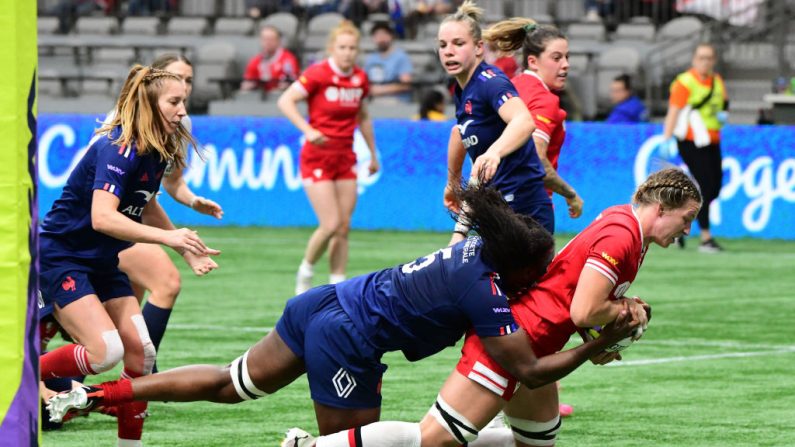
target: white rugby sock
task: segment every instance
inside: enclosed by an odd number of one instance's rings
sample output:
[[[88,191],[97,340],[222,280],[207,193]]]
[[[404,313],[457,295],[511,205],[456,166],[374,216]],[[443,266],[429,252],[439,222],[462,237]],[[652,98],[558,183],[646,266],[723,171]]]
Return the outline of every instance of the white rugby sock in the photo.
[[[421,434],[419,424],[414,423],[391,421],[384,421],[374,423],[361,427],[340,432],[325,436],[317,437],[315,447],[389,447],[393,446],[410,447],[421,447]],[[350,444],[349,439],[355,439],[356,444]],[[357,443],[360,438],[361,444]]]
[[[333,285],[341,282],[345,280],[346,278],[345,274],[330,274],[329,277],[329,284]]]
[[[486,428],[480,431],[477,439],[468,443],[468,446],[473,447],[514,447],[515,445],[513,433],[511,429],[507,427],[503,427],[499,428]]]
[[[302,259],[302,261],[299,267],[299,273],[304,276],[312,276],[314,272],[313,268],[313,264],[310,263],[304,259]]]

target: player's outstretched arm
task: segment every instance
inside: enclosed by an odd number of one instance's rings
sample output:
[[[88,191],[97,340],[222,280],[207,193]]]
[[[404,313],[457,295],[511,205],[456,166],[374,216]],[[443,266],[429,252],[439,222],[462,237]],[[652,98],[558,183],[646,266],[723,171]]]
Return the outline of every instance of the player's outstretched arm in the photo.
[[[490,356],[528,388],[536,388],[551,383],[564,377],[595,355],[603,351],[613,343],[629,336],[638,325],[637,321],[633,319],[625,301],[624,308],[614,322],[606,326],[600,337],[574,348],[537,359],[533,352],[526,333],[523,329],[509,335],[496,337],[487,337],[481,338],[483,344]]]
[[[181,170],[176,170],[169,175],[164,177],[162,181],[162,186],[172,198],[178,202],[200,213],[213,216],[218,219],[223,218],[223,210],[221,206],[215,202],[204,197],[196,195],[190,188],[185,181]]]

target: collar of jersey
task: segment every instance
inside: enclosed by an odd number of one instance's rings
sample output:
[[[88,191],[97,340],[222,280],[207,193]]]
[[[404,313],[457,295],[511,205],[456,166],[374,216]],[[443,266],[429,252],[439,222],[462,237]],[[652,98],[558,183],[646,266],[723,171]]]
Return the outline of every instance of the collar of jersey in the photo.
[[[341,76],[346,76],[344,77],[350,76],[353,72],[353,68],[352,68],[347,72],[344,71],[339,68],[335,63],[331,57],[329,57],[328,60],[329,65],[334,73],[335,73]]]
[[[550,91],[549,87],[545,84],[541,77],[536,73],[528,69],[524,69],[523,73],[534,77],[537,78],[547,91]]]

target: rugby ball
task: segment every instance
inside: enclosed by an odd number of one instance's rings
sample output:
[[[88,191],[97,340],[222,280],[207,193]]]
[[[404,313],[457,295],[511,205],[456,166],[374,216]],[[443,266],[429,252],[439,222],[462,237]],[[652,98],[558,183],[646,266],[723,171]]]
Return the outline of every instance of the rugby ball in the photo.
[[[605,350],[607,352],[620,352],[624,350],[634,343],[633,336],[635,336],[637,332],[637,328],[633,333],[633,335],[608,346]],[[594,327],[585,329],[583,332],[585,337],[588,341],[598,338],[600,335],[602,328],[601,326],[594,326]]]

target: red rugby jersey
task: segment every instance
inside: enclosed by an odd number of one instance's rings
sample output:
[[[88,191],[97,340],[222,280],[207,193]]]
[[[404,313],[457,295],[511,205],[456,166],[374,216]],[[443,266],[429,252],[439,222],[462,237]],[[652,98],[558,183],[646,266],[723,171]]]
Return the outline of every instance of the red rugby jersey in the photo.
[[[322,146],[316,146],[306,142],[305,148],[321,150],[352,150],[353,136],[357,123],[357,118],[362,102],[369,92],[369,82],[365,72],[358,67],[353,67],[349,72],[344,72],[337,67],[330,58],[307,68],[297,81],[293,84],[293,88],[297,88],[306,93],[309,113],[309,124],[314,128],[323,133],[329,140]]]

